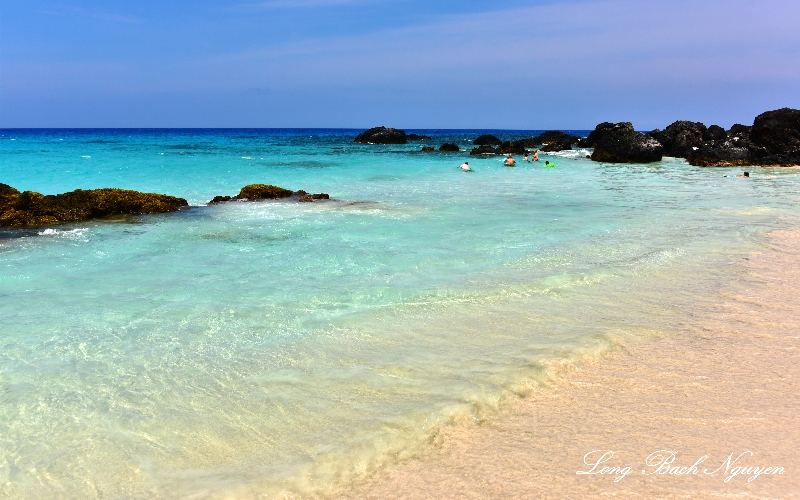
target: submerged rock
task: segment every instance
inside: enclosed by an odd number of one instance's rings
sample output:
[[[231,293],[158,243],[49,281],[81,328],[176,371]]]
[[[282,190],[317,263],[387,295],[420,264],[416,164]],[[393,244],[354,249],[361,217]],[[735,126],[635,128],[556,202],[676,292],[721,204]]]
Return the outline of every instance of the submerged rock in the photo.
[[[354,143],[371,144],[406,144],[408,139],[406,135],[405,131],[382,126],[372,128],[365,131],[360,134],[355,138]]]
[[[453,143],[444,143],[439,147],[439,151],[444,152],[456,152],[460,151],[460,150],[459,146]]]
[[[636,131],[630,122],[623,122],[615,124],[604,122],[596,127],[587,139],[591,138],[594,144],[594,151],[590,159],[600,162],[625,163],[648,163],[662,160],[664,148],[656,139]]]
[[[162,213],[175,211],[189,205],[185,199],[154,193],[146,193],[130,190],[107,188],[88,190],[77,190],[56,195],[45,195],[31,191],[20,192],[14,188],[5,184],[0,184],[0,226],[9,227],[35,226],[78,221],[117,215],[133,215]]]
[[[489,145],[498,145],[503,144],[501,140],[495,136],[490,134],[484,134],[475,139],[472,143],[478,146]]]
[[[423,146],[421,149],[422,152],[431,152],[435,151],[435,148],[431,146]]]
[[[408,134],[406,137],[408,141],[427,141],[432,140],[432,137],[425,135],[420,135],[413,133],[412,134]]]

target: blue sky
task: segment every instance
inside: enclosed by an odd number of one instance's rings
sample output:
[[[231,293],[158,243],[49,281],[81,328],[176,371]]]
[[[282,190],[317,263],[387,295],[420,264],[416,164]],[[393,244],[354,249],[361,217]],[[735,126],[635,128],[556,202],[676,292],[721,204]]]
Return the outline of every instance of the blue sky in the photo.
[[[728,126],[736,122],[749,124],[757,113],[786,106],[800,108],[800,3],[795,0],[550,1],[294,0],[239,1],[197,0],[84,1],[0,0],[0,127],[367,127],[381,124],[407,128],[450,128],[569,129],[592,128],[600,121],[632,121],[639,130],[662,127],[679,118]]]

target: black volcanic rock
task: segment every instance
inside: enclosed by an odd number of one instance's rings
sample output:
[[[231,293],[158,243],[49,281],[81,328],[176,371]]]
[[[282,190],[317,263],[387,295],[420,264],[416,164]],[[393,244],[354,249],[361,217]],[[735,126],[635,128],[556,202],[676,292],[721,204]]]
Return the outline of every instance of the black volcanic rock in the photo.
[[[745,134],[749,135],[750,131],[752,127],[740,124],[734,124],[728,132],[728,136],[732,137],[736,135]]]
[[[381,126],[369,129],[355,137],[354,143],[371,144],[407,144],[407,138],[405,131]]]
[[[428,141],[433,139],[429,136],[425,135],[420,135],[413,133],[412,134],[408,134],[406,137],[408,141]]]
[[[497,152],[503,154],[524,154],[527,152],[523,141],[516,141],[512,142],[506,141],[501,144],[497,149]]]
[[[710,125],[704,135],[704,140],[723,140],[727,139],[728,135],[724,128],[717,125]]]
[[[501,140],[495,136],[490,134],[484,134],[475,139],[472,143],[478,146],[489,145],[498,145],[503,144]]]
[[[185,199],[159,194],[112,188],[88,190],[78,190],[56,195],[43,195],[37,192],[27,191],[21,193],[13,187],[0,183],[0,227],[14,227],[37,226],[85,220],[115,215],[153,214],[176,211],[189,205]]]
[[[535,147],[540,144],[544,146],[540,149],[545,152],[549,152],[566,150],[570,150],[573,144],[578,144],[581,139],[577,136],[572,135],[561,131],[547,131],[536,137],[524,140],[525,145],[529,147]]]
[[[800,110],[787,108],[783,108],[778,110],[765,112],[756,117],[750,132],[750,139],[755,146],[763,147],[769,155],[795,155],[800,154]]]
[[[470,153],[471,156],[477,156],[492,155],[499,154],[498,149],[493,147],[489,145],[483,145],[472,149]]]
[[[611,131],[615,126],[615,124],[608,122],[604,122],[597,125],[596,128],[585,138],[578,141],[578,146],[584,148],[594,148],[597,142],[600,137],[605,135]]]
[[[460,150],[459,146],[453,143],[444,143],[439,147],[439,151],[444,152],[456,152],[460,151]]]
[[[686,159],[690,164],[700,166],[746,166],[750,165],[781,166],[800,165],[800,110],[785,108],[763,113],[756,118],[752,127],[735,124],[724,139],[707,140]]]
[[[708,133],[708,129],[701,123],[682,120],[674,122],[663,131],[655,130],[649,133],[648,136],[653,137],[663,145],[664,155],[675,157],[684,158],[691,155],[703,144],[705,137]]]
[[[636,131],[630,122],[624,122],[613,124],[606,122],[599,125],[590,135],[595,145],[591,159],[600,162],[627,163],[646,163],[660,161],[663,155],[664,148],[656,139]]]
[[[435,148],[431,146],[423,146],[421,149],[422,152],[431,152],[435,151]]]

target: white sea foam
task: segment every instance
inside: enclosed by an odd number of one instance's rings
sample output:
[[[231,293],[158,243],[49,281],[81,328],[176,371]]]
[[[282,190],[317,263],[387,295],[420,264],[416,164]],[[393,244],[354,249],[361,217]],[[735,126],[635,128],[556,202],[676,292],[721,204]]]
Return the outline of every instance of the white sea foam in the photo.
[[[556,152],[550,152],[546,153],[547,155],[565,158],[584,158],[588,155],[592,155],[592,150],[586,149],[573,149],[569,150],[565,150]]]
[[[55,237],[64,239],[79,240],[86,240],[86,234],[89,228],[77,228],[70,230],[62,230],[56,229],[48,228],[43,231],[36,233],[41,236]]]

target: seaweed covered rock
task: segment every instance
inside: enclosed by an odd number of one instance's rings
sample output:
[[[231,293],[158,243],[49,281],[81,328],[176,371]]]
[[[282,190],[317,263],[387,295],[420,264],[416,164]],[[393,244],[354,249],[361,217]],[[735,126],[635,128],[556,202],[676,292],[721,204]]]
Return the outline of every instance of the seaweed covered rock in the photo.
[[[406,144],[408,140],[405,131],[382,126],[372,128],[365,131],[360,134],[355,138],[354,143],[371,144]]]
[[[253,201],[269,199],[281,199],[293,196],[298,196],[298,201],[307,202],[323,199],[329,199],[329,195],[325,193],[311,194],[303,190],[296,191],[296,192],[273,185],[259,184],[252,184],[243,187],[238,195],[234,196],[216,196],[207,203],[210,205],[234,201]]]
[[[627,163],[646,163],[660,161],[663,155],[664,148],[656,139],[636,131],[630,122],[623,122],[615,124],[606,123],[600,124],[593,132],[594,151],[590,159],[600,162]]]
[[[444,152],[456,152],[460,151],[460,150],[459,146],[453,143],[444,143],[439,147],[439,151]]]
[[[288,197],[294,194],[293,191],[272,185],[260,184],[251,184],[241,188],[240,193],[232,198],[235,200],[244,200],[275,199]]]
[[[300,202],[312,202],[317,200],[330,199],[329,195],[325,193],[310,194],[299,190],[297,194],[301,194],[298,200]]]
[[[472,143],[478,146],[489,145],[501,145],[502,141],[494,135],[488,134],[484,134],[475,139]]]
[[[413,133],[406,135],[407,140],[410,141],[428,141],[432,140],[432,137],[425,135],[420,135]]]
[[[233,198],[230,196],[215,196],[213,199],[208,202],[208,204],[215,204],[227,202],[232,201]]]
[[[500,154],[499,153],[498,149],[493,147],[489,145],[483,145],[472,149],[470,153],[471,156],[480,156]]]
[[[189,205],[185,199],[154,193],[146,193],[130,190],[108,188],[89,190],[78,190],[56,195],[45,195],[31,191],[20,192],[11,186],[0,184],[0,226],[13,227],[36,226],[77,221],[116,215],[133,215],[172,212]]]

